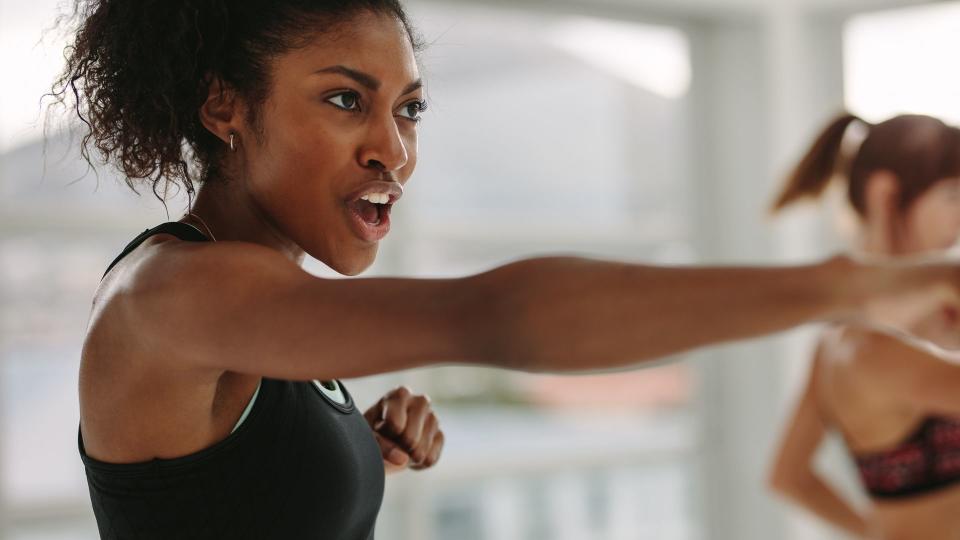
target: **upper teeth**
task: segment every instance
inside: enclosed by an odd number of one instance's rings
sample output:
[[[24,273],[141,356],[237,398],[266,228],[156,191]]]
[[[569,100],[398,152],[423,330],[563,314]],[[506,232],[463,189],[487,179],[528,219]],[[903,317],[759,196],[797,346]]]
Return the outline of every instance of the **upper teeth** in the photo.
[[[374,194],[370,194],[362,196],[361,199],[375,204],[387,204],[391,197],[387,194],[380,193],[382,194],[372,193]]]

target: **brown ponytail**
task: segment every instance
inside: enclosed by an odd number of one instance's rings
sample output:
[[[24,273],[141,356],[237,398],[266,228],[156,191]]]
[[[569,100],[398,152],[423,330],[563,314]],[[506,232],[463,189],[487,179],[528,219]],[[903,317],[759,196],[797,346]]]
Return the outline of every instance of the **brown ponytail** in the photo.
[[[818,138],[790,176],[788,181],[773,206],[772,211],[776,213],[802,199],[809,197],[817,198],[827,188],[835,172],[844,137],[850,125],[855,121],[863,121],[854,114],[844,114],[833,121]]]

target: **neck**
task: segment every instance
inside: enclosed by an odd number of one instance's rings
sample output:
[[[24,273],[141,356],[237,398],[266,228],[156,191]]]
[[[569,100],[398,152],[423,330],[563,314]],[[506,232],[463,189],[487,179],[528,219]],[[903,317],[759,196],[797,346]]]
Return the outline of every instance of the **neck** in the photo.
[[[193,204],[192,213],[200,217],[204,223],[199,223],[197,219],[186,215],[180,220],[191,222],[203,230],[209,228],[206,232],[214,235],[217,241],[234,241],[254,243],[274,249],[282,253],[298,265],[302,263],[304,251],[281,231],[270,217],[257,205],[240,181],[227,183],[217,179],[201,185]]]

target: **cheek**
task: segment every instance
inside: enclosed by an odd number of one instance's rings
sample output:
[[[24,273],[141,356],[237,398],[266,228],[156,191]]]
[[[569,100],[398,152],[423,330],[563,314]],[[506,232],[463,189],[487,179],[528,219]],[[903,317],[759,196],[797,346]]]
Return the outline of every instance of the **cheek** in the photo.
[[[950,247],[957,243],[958,237],[960,237],[960,208],[952,208],[950,213],[944,221],[943,230],[945,238],[944,241],[947,245],[946,247]]]
[[[289,132],[283,136],[267,140],[256,164],[257,172],[251,175],[256,191],[255,198],[262,209],[268,213],[283,231],[310,252],[312,256],[322,255],[331,250],[315,245],[312,231],[327,230],[334,226],[339,215],[338,206],[346,184],[341,181],[343,177],[341,164],[335,161],[338,152],[316,132],[303,134],[304,139],[297,141],[290,137]]]
[[[286,175],[312,176],[326,170],[340,168],[344,160],[351,158],[349,148],[352,134],[335,123],[337,116],[331,114],[331,109],[294,91],[296,87],[291,84],[292,91],[274,93],[266,108],[265,128],[269,137],[269,144],[264,156]]]
[[[960,229],[960,204],[952,197],[941,202],[935,210],[936,217],[938,222],[937,225],[945,234],[955,237]]]
[[[340,137],[320,126],[310,126],[303,123],[290,123],[285,125],[275,125],[261,157],[265,167],[260,172],[264,179],[289,195],[301,194],[307,196],[324,188],[331,189],[349,159],[349,148]]]
[[[948,248],[955,243],[960,232],[960,209],[957,205],[939,201],[928,205],[923,208],[919,208],[914,221],[918,235],[922,240],[923,248],[936,250]]]

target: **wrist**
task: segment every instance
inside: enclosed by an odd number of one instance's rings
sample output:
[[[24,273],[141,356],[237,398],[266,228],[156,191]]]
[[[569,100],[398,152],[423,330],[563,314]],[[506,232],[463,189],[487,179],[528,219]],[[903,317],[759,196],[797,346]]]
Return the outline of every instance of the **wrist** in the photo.
[[[834,302],[838,309],[834,320],[849,322],[860,322],[904,331],[909,330],[911,322],[942,309],[945,303],[954,304],[956,299],[955,288],[957,269],[944,261],[931,259],[893,260],[858,260],[842,255],[824,263],[833,285]]]

